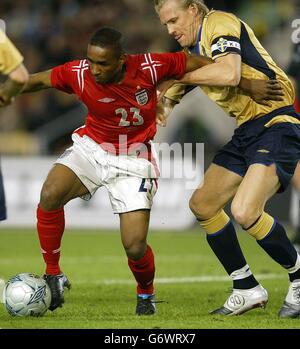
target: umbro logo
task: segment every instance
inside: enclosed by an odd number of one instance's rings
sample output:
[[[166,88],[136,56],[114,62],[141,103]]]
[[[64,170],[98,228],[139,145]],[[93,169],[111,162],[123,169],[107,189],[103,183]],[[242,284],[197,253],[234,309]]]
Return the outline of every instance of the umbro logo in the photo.
[[[99,102],[106,103],[110,103],[115,101],[115,99],[111,98],[101,98],[103,99],[98,99]]]

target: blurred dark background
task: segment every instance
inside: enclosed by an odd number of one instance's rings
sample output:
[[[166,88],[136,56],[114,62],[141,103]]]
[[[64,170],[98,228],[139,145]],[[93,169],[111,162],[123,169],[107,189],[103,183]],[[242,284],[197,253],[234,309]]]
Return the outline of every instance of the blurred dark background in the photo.
[[[6,22],[6,32],[25,57],[24,62],[30,73],[41,71],[74,59],[84,58],[89,37],[100,26],[112,26],[124,33],[128,53],[177,50],[174,40],[169,37],[164,27],[159,24],[158,18],[153,8],[153,2],[149,0],[43,0],[17,0],[13,1],[1,0],[0,7],[0,18]],[[0,153],[12,155],[58,154],[69,144],[72,131],[84,123],[85,111],[75,97],[55,91],[51,90],[20,96],[14,105],[0,111]],[[276,0],[253,0],[249,1],[225,0],[206,0],[208,7],[234,12],[253,27],[259,39],[266,43],[278,38],[282,40],[290,35],[292,18],[296,18],[296,2]],[[193,141],[199,136],[199,140],[208,143],[208,149],[214,152],[214,148],[223,143],[223,139],[219,137],[206,125],[201,116],[201,108],[189,118],[183,127],[164,133],[165,141],[178,141],[182,142]],[[279,50],[279,56],[286,66],[290,52],[282,49],[283,42],[276,39],[273,45],[275,56]],[[284,47],[289,46],[289,41]]]
[[[0,19],[5,20],[7,34],[23,54],[24,62],[30,73],[42,71],[74,59],[81,59],[85,57],[87,44],[92,33],[101,26],[115,27],[124,34],[128,53],[158,52],[179,50],[177,43],[166,33],[166,28],[161,25],[153,7],[153,0],[21,0],[0,0]],[[14,104],[6,108],[0,109],[0,154],[8,156],[16,156],[59,155],[71,142],[71,132],[84,124],[86,110],[75,97],[53,90],[47,90],[42,92],[23,95],[17,98]],[[284,0],[206,0],[207,7],[233,12],[252,27],[261,42],[279,65],[286,70],[289,64],[293,50],[292,34],[295,29],[291,26],[294,20],[300,18],[300,0]],[[168,123],[168,127],[158,130],[156,141],[160,142],[205,143],[205,165],[208,166],[216,150],[224,144],[231,136],[235,127],[235,122],[197,90],[197,93],[191,92],[180,105],[176,115]],[[290,190],[283,195],[277,196],[270,203],[274,215],[287,219]]]

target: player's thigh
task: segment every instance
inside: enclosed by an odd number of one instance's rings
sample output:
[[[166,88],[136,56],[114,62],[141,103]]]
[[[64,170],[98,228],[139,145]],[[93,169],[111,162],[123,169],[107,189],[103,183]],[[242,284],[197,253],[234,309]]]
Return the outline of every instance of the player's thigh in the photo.
[[[248,168],[247,172],[238,189],[232,203],[232,212],[235,217],[244,217],[243,220],[253,219],[258,218],[263,211],[266,203],[278,190],[280,186],[279,179],[276,172],[276,165],[274,164],[268,166],[261,164],[253,164]]]
[[[210,218],[209,216],[225,206],[228,201],[234,196],[243,178],[239,175],[221,166],[212,163],[206,172],[203,181],[193,194],[190,201],[190,205],[192,209],[200,209],[203,215],[202,219]],[[204,217],[206,214],[209,217]]]
[[[297,166],[293,177],[292,182],[295,188],[299,193],[300,191],[300,161],[299,161]]]
[[[41,195],[41,201],[54,200],[60,201],[63,204],[65,204],[72,199],[78,197],[86,195],[88,192],[87,188],[86,188],[77,176],[71,169],[64,165],[60,164],[55,164],[49,173],[43,185]]]

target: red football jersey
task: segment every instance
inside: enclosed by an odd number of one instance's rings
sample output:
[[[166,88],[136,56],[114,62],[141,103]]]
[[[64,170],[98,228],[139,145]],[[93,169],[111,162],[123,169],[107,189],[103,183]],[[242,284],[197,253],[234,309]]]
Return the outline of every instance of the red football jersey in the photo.
[[[294,105],[295,109],[299,114],[300,112],[300,102],[297,97],[296,97]]]
[[[186,67],[186,55],[182,52],[164,53],[160,54],[152,53],[133,55],[127,55],[126,62],[126,73],[123,81],[118,84],[97,84],[89,69],[89,65],[86,59],[66,63],[52,69],[51,80],[53,87],[68,93],[76,94],[79,98],[88,108],[88,112],[84,126],[74,131],[82,136],[87,135],[108,151],[114,152],[113,146],[117,154],[125,152],[135,144],[140,143],[146,144],[155,137],[156,129],[156,111],[157,97],[156,86],[161,79],[174,77],[179,79],[184,75]]]

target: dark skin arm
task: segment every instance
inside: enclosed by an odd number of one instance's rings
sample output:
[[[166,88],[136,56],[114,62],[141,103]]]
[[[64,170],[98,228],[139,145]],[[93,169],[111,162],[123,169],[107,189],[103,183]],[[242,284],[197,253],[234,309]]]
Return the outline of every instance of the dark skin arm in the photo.
[[[280,83],[276,80],[250,80],[242,77],[239,86],[243,91],[250,95],[253,100],[259,104],[265,105],[267,106],[271,106],[271,103],[268,101],[283,101],[284,94],[280,85]]]
[[[0,106],[3,107],[8,105],[12,103],[15,96],[16,96],[21,93],[21,92],[24,87],[24,83],[20,83],[10,78],[8,78],[5,82],[0,88]]]
[[[35,74],[31,74],[29,77],[29,81],[28,81],[26,86],[22,93],[26,93],[39,91],[45,89],[52,88],[51,79],[51,70],[46,70],[48,71],[40,72]]]

